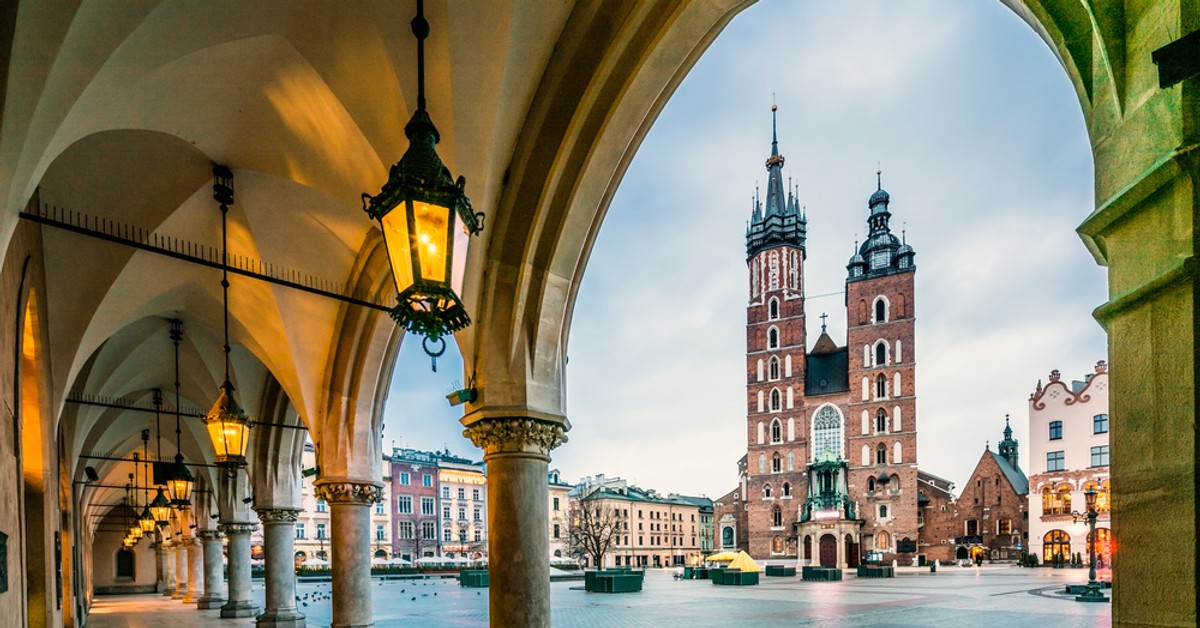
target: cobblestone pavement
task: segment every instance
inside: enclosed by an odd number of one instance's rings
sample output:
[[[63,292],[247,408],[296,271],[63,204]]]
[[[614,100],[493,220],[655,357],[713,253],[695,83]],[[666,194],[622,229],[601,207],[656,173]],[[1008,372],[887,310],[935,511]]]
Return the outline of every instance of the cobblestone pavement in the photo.
[[[1111,625],[1111,605],[1079,603],[1060,593],[1065,584],[1086,581],[1086,570],[1025,569],[987,566],[980,568],[943,567],[936,575],[924,570],[902,569],[895,579],[860,580],[850,576],[843,582],[809,583],[796,578],[762,578],[761,585],[748,587],[715,586],[707,581],[675,581],[670,570],[648,570],[643,592],[628,594],[591,594],[581,591],[582,581],[551,583],[552,626],[566,628],[757,626],[867,627],[904,626],[1005,626],[1106,627]],[[460,588],[455,580],[434,580],[373,583],[376,626],[487,627],[487,590]],[[221,620],[218,611],[197,611],[193,606],[151,595],[98,597],[87,625],[91,628],[134,627],[253,626],[253,619]],[[299,594],[307,598],[301,608],[310,627],[330,625],[329,584],[300,586]],[[255,583],[255,601],[262,603],[261,583]]]

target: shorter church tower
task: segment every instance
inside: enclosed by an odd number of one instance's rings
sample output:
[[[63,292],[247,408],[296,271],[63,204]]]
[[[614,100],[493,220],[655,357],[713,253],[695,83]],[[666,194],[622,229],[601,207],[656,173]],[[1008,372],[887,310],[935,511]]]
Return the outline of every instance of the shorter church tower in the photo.
[[[877,171],[877,189],[868,199],[868,236],[849,261],[846,285],[850,390],[847,435],[850,483],[863,498],[859,514],[865,521],[862,538],[863,549],[894,554],[918,538],[919,525],[917,504],[913,496],[917,489],[917,447],[915,383],[914,250],[890,231],[890,194],[881,187],[881,174]]]

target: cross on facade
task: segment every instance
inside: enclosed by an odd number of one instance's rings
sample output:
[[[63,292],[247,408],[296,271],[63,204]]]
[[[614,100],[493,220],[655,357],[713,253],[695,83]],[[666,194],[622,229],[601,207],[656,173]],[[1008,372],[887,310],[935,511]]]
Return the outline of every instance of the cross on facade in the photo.
[[[822,333],[825,333],[826,329],[826,324],[827,314],[823,312],[821,316],[820,317],[822,320]]]

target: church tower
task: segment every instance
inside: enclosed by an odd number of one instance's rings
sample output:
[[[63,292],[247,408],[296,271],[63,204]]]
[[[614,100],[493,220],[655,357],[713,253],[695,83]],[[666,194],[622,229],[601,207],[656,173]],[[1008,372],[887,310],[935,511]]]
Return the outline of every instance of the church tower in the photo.
[[[867,549],[896,553],[903,539],[917,540],[919,527],[916,503],[917,477],[914,317],[914,250],[890,231],[890,195],[882,189],[877,171],[877,189],[869,198],[868,236],[849,261],[846,285],[848,367],[850,388],[847,433],[847,457],[850,462],[850,483],[865,500],[859,504],[860,515],[866,522],[862,530],[862,545]]]
[[[807,225],[793,190],[785,189],[782,172],[785,159],[779,152],[775,118],[777,108],[772,106],[773,135],[770,155],[765,164],[768,174],[764,200],[755,197],[745,239],[749,279],[746,337],[747,347],[747,422],[746,497],[750,552],[755,556],[795,554],[794,524],[797,516],[797,496],[807,455],[802,443],[802,410],[796,410],[804,395],[806,339],[802,275]]]

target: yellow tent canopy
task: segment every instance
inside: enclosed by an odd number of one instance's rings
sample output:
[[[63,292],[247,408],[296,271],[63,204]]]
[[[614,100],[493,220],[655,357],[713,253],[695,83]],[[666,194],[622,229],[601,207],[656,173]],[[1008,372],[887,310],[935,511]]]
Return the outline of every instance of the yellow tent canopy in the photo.
[[[734,552],[728,551],[723,551],[709,556],[704,560],[714,562],[728,562],[733,560],[738,556]]]
[[[743,572],[758,572],[760,569],[756,562],[746,553],[740,550],[736,557],[729,563],[728,568],[733,569],[739,569]]]

